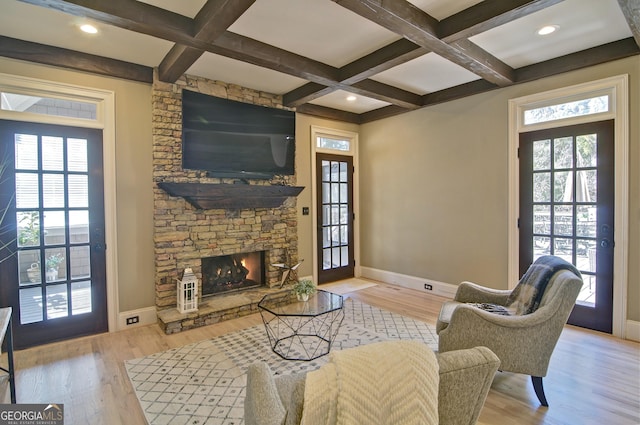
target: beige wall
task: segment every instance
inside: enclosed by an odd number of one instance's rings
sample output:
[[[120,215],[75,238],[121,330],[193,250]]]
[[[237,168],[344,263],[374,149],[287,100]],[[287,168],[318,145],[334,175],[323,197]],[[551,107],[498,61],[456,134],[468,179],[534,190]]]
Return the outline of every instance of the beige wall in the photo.
[[[640,174],[638,168],[640,156],[638,118],[640,114],[640,57],[636,56],[624,60],[446,103],[363,125],[360,132],[361,234],[361,264],[368,267],[455,284],[463,280],[471,280],[495,288],[507,289],[508,209],[508,99],[622,74],[629,74],[630,89],[629,246],[628,320],[640,320],[640,227]]]
[[[112,91],[115,93],[116,131],[116,183],[117,221],[117,247],[107,247],[117,252],[119,311],[126,311],[155,305],[153,241],[153,206],[151,164],[151,86],[146,84],[76,72],[18,61],[0,58],[0,73],[10,74]]]
[[[508,99],[619,74],[629,74],[631,97],[630,113],[629,252],[628,319],[640,321],[640,260],[640,133],[638,119],[640,112],[640,56],[616,62],[431,107],[361,126],[335,122],[298,114],[296,158],[297,162],[297,185],[306,187],[297,200],[299,227],[299,257],[305,259],[299,275],[312,275],[312,216],[302,216],[302,206],[311,207],[311,125],[360,132],[360,191],[361,265],[456,284],[462,280],[472,280],[497,288],[507,288],[507,181]],[[117,191],[119,310],[125,311],[154,305],[153,212],[151,165],[151,86],[147,85],[0,58],[0,72],[111,90],[116,93],[116,187]]]

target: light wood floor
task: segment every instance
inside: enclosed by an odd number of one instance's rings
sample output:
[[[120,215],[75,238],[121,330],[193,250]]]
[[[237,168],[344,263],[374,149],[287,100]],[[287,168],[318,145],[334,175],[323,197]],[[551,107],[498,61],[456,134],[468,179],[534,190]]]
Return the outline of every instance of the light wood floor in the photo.
[[[259,314],[169,336],[163,334],[156,325],[147,326],[28,349],[16,352],[17,380],[17,397],[19,403],[64,403],[66,424],[145,424],[145,420],[124,369],[124,361],[231,332],[261,323]],[[539,424],[595,424],[640,425],[640,344],[622,340],[567,325],[556,348],[545,383],[546,392],[550,407],[544,408],[539,405],[527,376],[498,372],[480,417],[480,424],[520,425]],[[373,305],[434,324],[443,299],[416,291],[381,284],[348,294],[353,298]]]

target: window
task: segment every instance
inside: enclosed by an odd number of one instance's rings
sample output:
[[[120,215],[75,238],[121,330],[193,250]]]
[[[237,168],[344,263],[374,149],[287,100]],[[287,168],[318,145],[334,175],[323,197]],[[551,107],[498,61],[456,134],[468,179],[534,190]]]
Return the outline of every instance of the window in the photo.
[[[62,99],[60,98],[42,97],[6,92],[0,92],[0,109],[8,111],[27,112],[45,115],[93,120],[97,120],[97,107],[96,103]]]
[[[574,117],[597,114],[609,111],[609,95],[602,95],[579,100],[545,106],[524,111],[524,124],[528,125]]]
[[[351,149],[351,140],[343,138],[337,139],[324,136],[317,136],[317,148],[333,150],[344,152],[349,152]]]

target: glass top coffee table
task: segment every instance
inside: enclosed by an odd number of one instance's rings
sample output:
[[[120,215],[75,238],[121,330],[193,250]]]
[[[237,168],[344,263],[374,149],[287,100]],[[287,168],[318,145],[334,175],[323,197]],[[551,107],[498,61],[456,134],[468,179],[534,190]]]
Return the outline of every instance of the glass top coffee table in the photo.
[[[258,305],[272,350],[282,358],[288,360],[300,360],[309,361],[328,354],[344,317],[343,304],[343,296],[322,290],[318,290],[307,302],[297,301],[290,291],[282,291],[264,296]]]

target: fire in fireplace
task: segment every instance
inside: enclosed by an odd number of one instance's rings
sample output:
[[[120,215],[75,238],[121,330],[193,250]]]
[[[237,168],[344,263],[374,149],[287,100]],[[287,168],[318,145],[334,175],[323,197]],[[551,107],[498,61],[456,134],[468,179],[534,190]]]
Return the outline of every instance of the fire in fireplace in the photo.
[[[203,258],[202,260],[202,296],[214,295],[226,292],[235,291],[264,285],[265,282],[264,251],[256,251],[258,252],[245,253]]]

